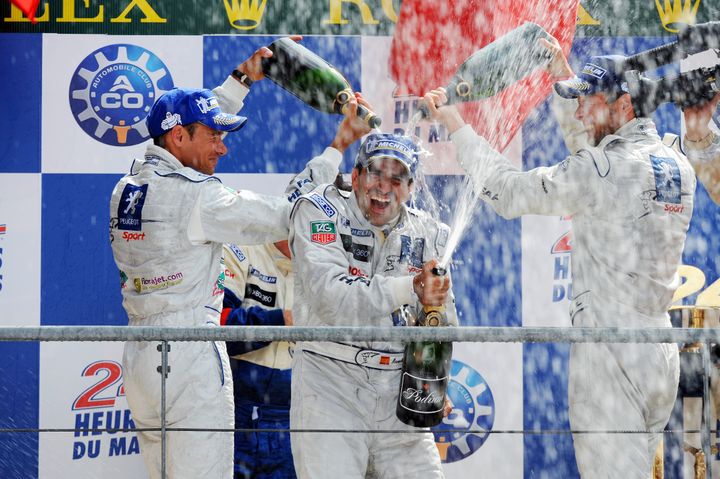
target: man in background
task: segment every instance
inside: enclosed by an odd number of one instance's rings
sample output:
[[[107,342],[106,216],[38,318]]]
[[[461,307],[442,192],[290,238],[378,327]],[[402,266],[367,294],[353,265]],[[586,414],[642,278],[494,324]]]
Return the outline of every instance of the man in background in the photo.
[[[575,77],[557,43],[541,40],[554,56],[548,68],[556,78],[573,77],[554,85],[557,95],[578,100],[575,118],[583,125],[589,143],[556,165],[521,172],[466,125],[453,106],[440,107],[448,101],[441,87],[424,95],[433,117],[446,125],[457,148],[459,162],[471,177],[475,189],[497,213],[508,219],[528,214],[571,216],[574,239],[572,251],[573,296],[570,307],[571,322],[578,327],[671,327],[668,311],[674,291],[681,283],[677,273],[692,212],[695,183],[693,168],[683,154],[662,142],[651,119],[636,117],[623,75],[621,57],[606,56],[590,58],[580,74]],[[583,479],[616,477],[646,479],[651,475],[655,451],[674,404],[678,383],[678,352],[676,344],[632,344],[576,343],[571,346],[569,369],[569,412],[578,468]],[[616,431],[642,431],[634,434],[620,434]],[[692,113],[686,112],[686,122],[691,123]]]

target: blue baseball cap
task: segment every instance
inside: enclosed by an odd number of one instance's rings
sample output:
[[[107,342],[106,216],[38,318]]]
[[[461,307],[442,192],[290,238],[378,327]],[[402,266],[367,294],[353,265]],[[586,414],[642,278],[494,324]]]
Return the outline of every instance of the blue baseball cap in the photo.
[[[156,138],[161,136],[176,125],[188,125],[192,123],[199,122],[215,130],[226,132],[236,131],[243,127],[247,120],[246,117],[225,113],[220,109],[217,98],[210,89],[190,89],[174,88],[158,98],[151,108],[146,119],[146,123],[151,137]]]
[[[372,134],[367,136],[361,146],[356,159],[356,166],[360,166],[366,168],[373,160],[383,158],[391,158],[400,161],[408,171],[410,178],[414,178],[419,163],[417,145],[407,136],[392,134]]]
[[[604,93],[614,100],[628,91],[627,83],[624,77],[625,69],[625,57],[620,55],[593,56],[585,65],[579,74],[573,78],[555,83],[554,87],[556,92],[563,98],[573,99],[582,96],[592,95],[598,93]]]

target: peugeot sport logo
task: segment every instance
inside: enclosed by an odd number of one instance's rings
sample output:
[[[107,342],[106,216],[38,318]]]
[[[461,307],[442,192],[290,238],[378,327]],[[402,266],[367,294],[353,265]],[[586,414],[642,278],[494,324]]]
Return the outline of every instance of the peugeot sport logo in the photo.
[[[71,79],[69,90],[69,101],[72,113],[79,125],[86,133],[104,144],[115,146],[130,146],[138,144],[148,139],[149,134],[144,121],[155,99],[173,87],[173,80],[165,64],[154,54],[145,48],[128,44],[116,44],[103,47],[89,54],[78,66]]]
[[[494,398],[490,387],[480,373],[468,365],[456,360],[452,360],[451,377],[447,389],[447,394],[453,406],[451,413],[443,419],[442,423],[432,429],[443,463],[450,463],[462,460],[471,455],[482,446],[489,436],[494,424],[495,410]],[[462,429],[468,432],[457,432]]]

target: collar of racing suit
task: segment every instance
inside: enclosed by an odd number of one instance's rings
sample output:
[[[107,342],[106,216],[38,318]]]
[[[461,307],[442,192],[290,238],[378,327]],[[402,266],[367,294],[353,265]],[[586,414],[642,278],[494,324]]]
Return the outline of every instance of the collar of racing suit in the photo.
[[[607,136],[599,143],[602,145],[609,141],[611,141],[613,136],[617,136],[632,140],[641,137],[655,136],[659,139],[656,127],[653,121],[648,118],[641,117],[639,118],[635,118],[622,126],[612,135]]]
[[[135,162],[132,169],[134,174],[136,169],[144,164],[149,163],[153,164],[161,168],[165,168],[171,170],[179,170],[185,166],[173,155],[165,149],[156,145],[152,144],[148,145],[144,156],[144,160],[135,160]]]

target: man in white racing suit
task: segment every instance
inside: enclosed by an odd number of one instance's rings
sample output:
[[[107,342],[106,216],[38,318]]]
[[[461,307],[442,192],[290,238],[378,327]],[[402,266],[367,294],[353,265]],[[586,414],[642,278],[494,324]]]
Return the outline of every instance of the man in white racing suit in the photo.
[[[445,305],[450,324],[458,324],[448,276],[433,275],[432,269],[443,254],[449,229],[425,213],[407,207],[418,162],[416,146],[407,137],[385,134],[370,134],[361,146],[352,175],[353,193],[345,194],[332,185],[323,185],[301,197],[293,209],[290,235],[295,281],[293,320],[298,326],[328,326],[333,325],[375,327],[412,324],[422,305]],[[292,370],[291,429],[351,430],[356,432],[342,433],[305,432],[290,434],[296,471],[300,478],[364,478],[369,469],[383,478],[443,478],[438,451],[431,433],[402,432],[414,429],[397,420],[395,412],[399,389],[403,347],[401,343],[344,341],[340,342],[303,342],[296,346]],[[377,433],[384,430],[400,431],[396,433]]]
[[[424,97],[434,117],[446,125],[457,148],[459,162],[471,177],[474,187],[498,214],[508,219],[528,214],[573,216],[572,270],[574,295],[569,311],[575,327],[671,327],[668,311],[674,291],[681,283],[677,273],[692,212],[696,181],[692,167],[683,154],[663,144],[650,118],[636,118],[629,95],[625,92],[620,56],[593,57],[578,76],[554,85],[559,95],[579,100],[575,116],[583,124],[592,146],[581,149],[556,165],[521,172],[466,125],[453,106],[437,108],[447,102],[444,89],[433,90]],[[582,478],[650,478],[654,458],[662,430],[669,419],[677,391],[679,368],[676,344],[636,344],[576,343],[571,346],[569,369],[569,413],[577,464]],[[558,45],[546,42],[555,55],[549,69],[557,77],[573,75]],[[645,433],[616,434],[611,431],[641,431]]]
[[[123,304],[131,325],[156,326],[218,326],[220,320],[225,270],[222,259],[222,243],[262,244],[287,239],[291,201],[320,182],[333,181],[342,156],[339,152],[330,162],[311,161],[290,187],[288,198],[264,196],[225,187],[213,174],[218,160],[228,152],[222,140],[225,133],[240,129],[247,119],[225,112],[239,110],[252,82],[263,78],[261,59],[273,55],[268,48],[262,47],[238,67],[236,72],[215,90],[173,89],[159,98],[150,110],[146,122],[154,144],[148,146],[144,160],[134,162],[130,173],[119,181],[113,192],[110,204],[110,239],[114,257],[119,269]],[[179,431],[167,433],[167,475],[173,478],[232,478],[233,469],[233,389],[225,343],[209,342],[175,342],[169,353],[170,372],[167,377],[166,420],[167,427],[212,429],[208,431]],[[161,424],[161,377],[156,369],[162,360],[156,342],[127,342],[123,356],[124,386],[135,424],[140,428],[159,428]],[[161,435],[159,431],[138,431],[141,450],[152,479],[161,476]],[[351,98],[351,114],[344,119],[337,136],[347,136],[343,144],[349,144],[368,130],[359,128],[355,112],[359,99]]]

